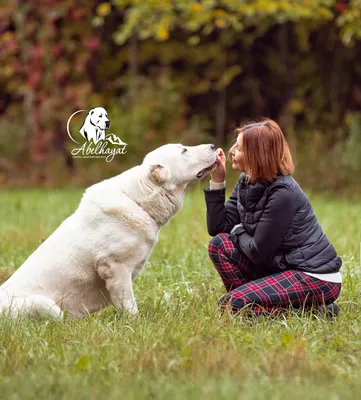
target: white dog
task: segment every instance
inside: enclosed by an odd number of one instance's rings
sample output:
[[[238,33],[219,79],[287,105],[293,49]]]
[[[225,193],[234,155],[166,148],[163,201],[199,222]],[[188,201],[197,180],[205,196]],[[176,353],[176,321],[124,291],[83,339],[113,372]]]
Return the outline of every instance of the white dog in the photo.
[[[85,316],[103,308],[111,303],[119,310],[124,309],[132,313],[138,313],[137,305],[133,294],[132,281],[139,273],[146,262],[158,239],[158,232],[182,206],[184,194],[188,185],[204,177],[216,164],[215,145],[202,145],[191,147],[186,147],[180,144],[168,144],[157,149],[147,155],[142,164],[112,178],[91,186],[86,190],[76,211],[61,224],[57,229],[24,263],[0,288],[0,310],[7,310],[12,315],[24,314],[47,315],[61,319],[65,310],[74,318]]]
[[[108,115],[105,109],[101,107],[97,107],[90,110],[82,126],[79,131],[86,140],[89,141],[93,140],[96,145],[100,140],[105,140],[105,132],[110,126],[110,122],[108,118]]]

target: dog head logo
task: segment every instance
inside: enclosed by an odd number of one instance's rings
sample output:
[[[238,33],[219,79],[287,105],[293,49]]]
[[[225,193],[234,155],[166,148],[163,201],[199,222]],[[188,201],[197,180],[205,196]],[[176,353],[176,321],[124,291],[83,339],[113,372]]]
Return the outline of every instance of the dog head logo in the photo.
[[[102,107],[95,107],[89,111],[85,110],[78,110],[72,114],[67,123],[67,132],[70,139],[81,147],[73,149],[71,152],[73,157],[82,158],[104,158],[108,162],[112,160],[115,155],[125,154],[127,143],[123,142],[120,138],[113,133],[105,133],[110,127],[110,122],[107,111]],[[82,112],[86,112],[87,115],[79,131],[81,136],[87,141],[81,145],[70,133],[70,122],[75,115]]]
[[[104,108],[100,107],[95,108],[91,109],[86,117],[84,122],[80,130],[81,135],[88,141],[92,141],[96,144],[101,140],[105,140],[106,135],[105,134],[106,130],[110,128],[110,123],[107,112]]]

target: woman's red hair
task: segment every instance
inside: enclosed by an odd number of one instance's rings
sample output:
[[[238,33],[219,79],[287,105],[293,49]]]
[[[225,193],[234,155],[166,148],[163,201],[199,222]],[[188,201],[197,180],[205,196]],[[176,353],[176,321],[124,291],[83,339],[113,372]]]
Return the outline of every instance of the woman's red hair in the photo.
[[[270,119],[265,119],[260,122],[254,123],[249,123],[237,129],[236,134],[241,134],[243,157],[243,164],[245,171],[249,177],[250,182],[260,181],[271,182],[280,174],[285,175],[291,174],[295,171],[290,151],[282,130],[276,122]]]

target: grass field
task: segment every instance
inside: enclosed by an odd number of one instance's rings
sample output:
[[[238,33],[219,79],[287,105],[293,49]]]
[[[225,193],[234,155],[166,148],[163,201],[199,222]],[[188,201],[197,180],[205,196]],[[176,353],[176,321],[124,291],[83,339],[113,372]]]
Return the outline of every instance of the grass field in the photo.
[[[344,261],[343,271],[344,285],[338,302],[341,308],[341,316],[333,322],[293,314],[277,318],[251,318],[222,315],[216,309],[217,300],[223,293],[221,282],[207,256],[208,236],[205,223],[205,206],[200,185],[187,195],[183,208],[161,232],[159,242],[147,266],[134,284],[140,315],[135,317],[120,314],[110,308],[83,320],[55,322],[46,320],[38,321],[26,319],[10,320],[4,317],[0,322],[0,399],[7,399],[199,399],[359,399],[361,391],[360,239],[361,235],[361,201],[352,203],[331,197],[310,195],[313,206],[325,231]],[[48,191],[24,190],[0,193],[0,282],[4,281],[34,250],[76,207],[82,194],[80,190],[56,190]]]

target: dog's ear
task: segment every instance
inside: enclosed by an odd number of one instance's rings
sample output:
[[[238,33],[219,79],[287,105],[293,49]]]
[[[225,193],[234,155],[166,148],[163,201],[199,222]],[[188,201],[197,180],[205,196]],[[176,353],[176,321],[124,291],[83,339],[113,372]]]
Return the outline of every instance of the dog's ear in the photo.
[[[152,180],[153,180],[159,183],[163,183],[169,179],[169,172],[167,168],[159,164],[154,164],[156,165],[151,165],[149,169],[149,174]]]

